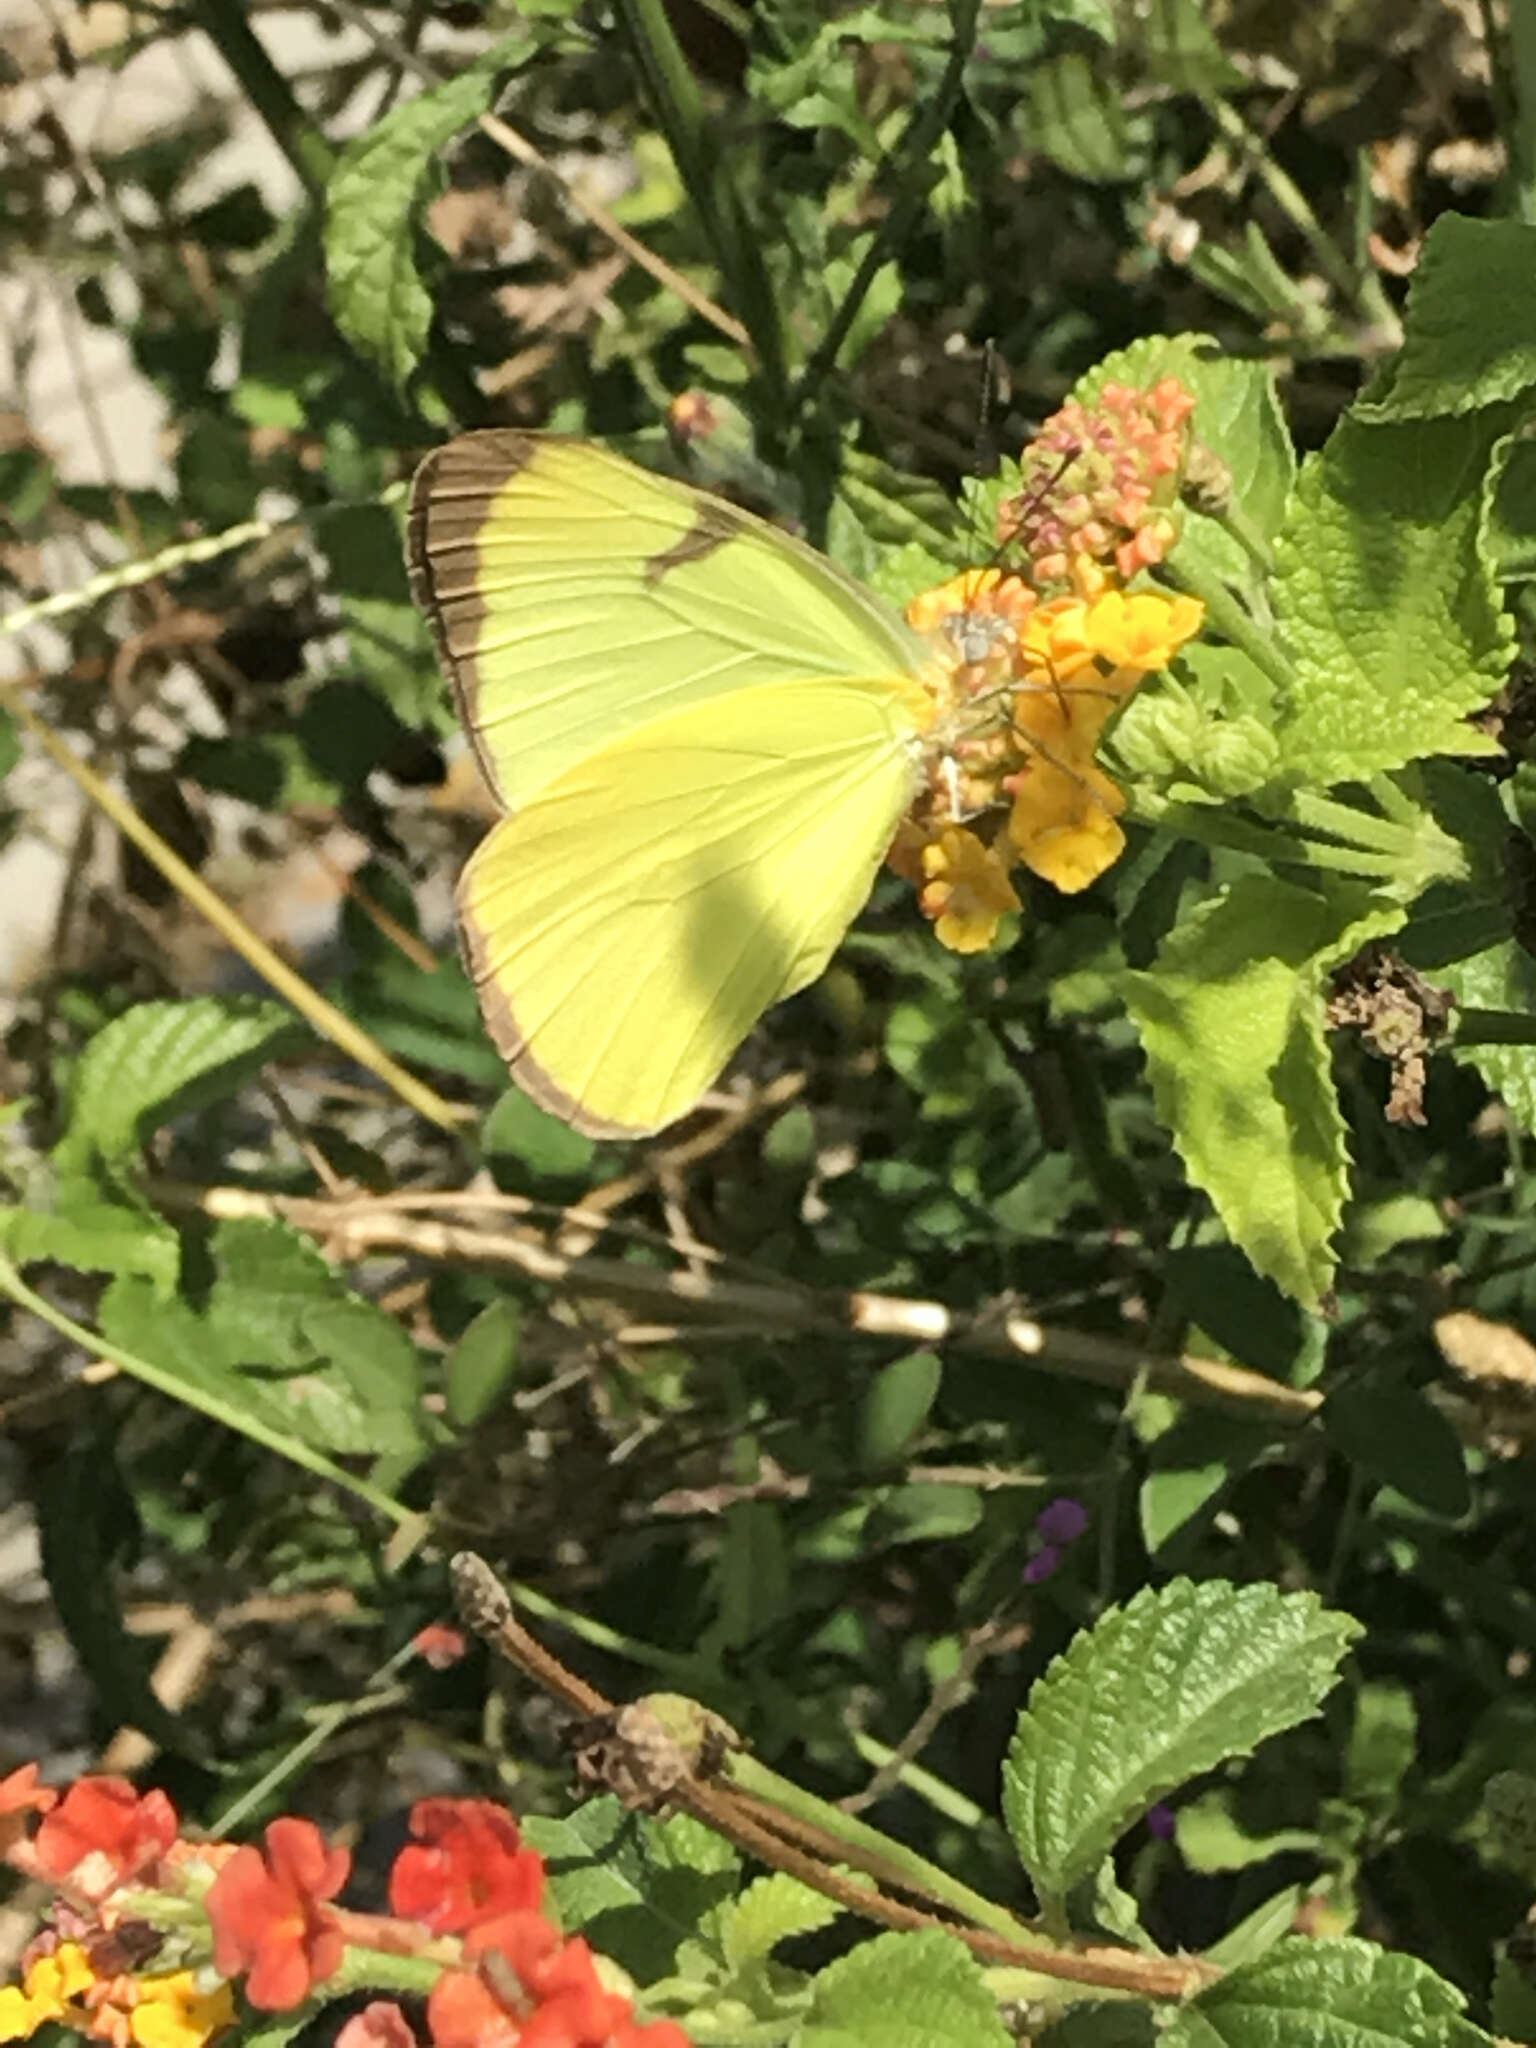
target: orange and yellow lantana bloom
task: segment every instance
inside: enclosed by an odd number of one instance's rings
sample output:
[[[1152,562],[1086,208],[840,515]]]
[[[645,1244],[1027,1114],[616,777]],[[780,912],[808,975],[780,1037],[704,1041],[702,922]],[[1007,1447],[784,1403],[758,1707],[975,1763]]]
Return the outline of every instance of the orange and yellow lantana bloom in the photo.
[[[1127,590],[1123,582],[1159,562],[1177,536],[1176,501],[1188,451],[1187,423],[1194,401],[1173,378],[1144,391],[1107,383],[1092,406],[1069,403],[1026,449],[1022,466],[1027,488],[999,510],[999,543],[1019,567],[972,568],[911,600],[905,615],[935,648],[925,784],[889,851],[890,864],[913,884],[942,944],[966,954],[992,945],[1004,914],[1022,907],[1010,871],[1019,863],[1068,894],[1087,888],[1123,851],[1126,798],[1095,758],[1110,720],[1148,674],[1167,666],[1205,621],[1200,600],[1155,589]]]

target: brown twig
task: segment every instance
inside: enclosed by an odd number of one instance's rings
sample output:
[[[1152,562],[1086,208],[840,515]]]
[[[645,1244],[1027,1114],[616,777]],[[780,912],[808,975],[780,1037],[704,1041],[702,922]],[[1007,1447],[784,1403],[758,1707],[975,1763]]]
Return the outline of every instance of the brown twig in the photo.
[[[1207,1965],[1098,1946],[1062,1948],[1041,1940],[1021,1939],[936,1916],[848,1876],[817,1852],[799,1846],[814,1835],[803,1823],[757,1799],[685,1771],[669,1785],[668,1804],[686,1812],[771,1868],[785,1872],[854,1914],[897,1930],[947,1931],[987,1962],[1031,1970],[1062,1980],[1164,2000],[1186,1998],[1218,1974]],[[450,1567],[456,1605],[464,1624],[537,1684],[585,1718],[613,1718],[613,1704],[556,1659],[517,1619],[511,1598],[484,1560],[467,1550],[454,1555]],[[830,1851],[843,1866],[855,1859],[849,1844],[827,1836]]]
[[[953,1670],[933,1686],[928,1699],[900,1741],[860,1791],[839,1801],[842,1810],[854,1815],[867,1810],[899,1785],[907,1766],[916,1761],[945,1717],[964,1703],[971,1693],[973,1675],[986,1658],[1016,1647],[1029,1635],[1027,1625],[1007,1622],[999,1612],[969,1632],[962,1643]]]
[[[1047,1327],[1003,1300],[964,1312],[934,1301],[879,1294],[810,1289],[785,1279],[744,1280],[717,1269],[666,1272],[613,1257],[567,1251],[553,1234],[491,1230],[409,1213],[409,1194],[386,1200],[364,1195],[337,1201],[278,1196],[235,1187],[192,1188],[160,1184],[149,1190],[157,1199],[219,1219],[254,1217],[283,1220],[317,1238],[331,1258],[349,1262],[388,1251],[444,1263],[512,1268],[542,1283],[585,1291],[648,1311],[652,1320],[680,1332],[724,1319],[747,1325],[766,1338],[852,1334],[994,1357],[1060,1377],[1123,1391],[1144,1371],[1151,1388],[1197,1403],[1261,1416],[1279,1426],[1296,1427],[1311,1421],[1322,1405],[1317,1390],[1293,1388],[1239,1365],[1191,1355],[1148,1357],[1138,1345],[1109,1337]],[[578,1209],[566,1220],[580,1227],[595,1219]],[[420,1197],[423,1206],[443,1204],[439,1194]]]

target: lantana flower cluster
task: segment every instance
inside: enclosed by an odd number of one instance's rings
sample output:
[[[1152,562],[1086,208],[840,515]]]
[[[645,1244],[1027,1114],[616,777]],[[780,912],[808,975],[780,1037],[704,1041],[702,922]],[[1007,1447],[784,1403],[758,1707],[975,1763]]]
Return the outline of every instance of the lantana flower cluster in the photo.
[[[55,1890],[48,1922],[23,1953],[18,1982],[0,1986],[0,2043],[24,2040],[51,2021],[117,2048],[205,2048],[251,2013],[278,2015],[371,1987],[382,1993],[341,2027],[337,2048],[688,2048],[688,2037],[674,2021],[638,2022],[623,1974],[579,1937],[567,1938],[548,1914],[543,1859],[523,1843],[513,1816],[489,1800],[425,1798],[411,1809],[410,1835],[389,1872],[389,1914],[360,1913],[337,1903],[352,1868],[348,1850],[328,1844],[312,1821],[287,1815],[268,1824],[261,1846],[186,1839],[167,1795],[109,1776],[83,1776],[61,1795],[40,1785],[30,1764],[0,1780],[0,1858]],[[414,1995],[421,2028],[385,1989]]]
[[[1068,894],[1083,890],[1123,851],[1124,794],[1095,760],[1105,727],[1146,675],[1167,665],[1205,621],[1198,599],[1124,585],[1160,560],[1177,535],[1175,504],[1187,457],[1191,395],[1171,377],[1146,392],[1106,383],[1092,407],[1071,403],[1052,418],[1023,454],[1024,489],[1000,508],[997,539],[1002,566],[971,569],[910,601],[906,618],[936,648],[926,785],[898,832],[888,858],[911,883],[942,944],[968,954],[993,944],[1003,914],[1022,907],[1011,873],[1019,863]]]

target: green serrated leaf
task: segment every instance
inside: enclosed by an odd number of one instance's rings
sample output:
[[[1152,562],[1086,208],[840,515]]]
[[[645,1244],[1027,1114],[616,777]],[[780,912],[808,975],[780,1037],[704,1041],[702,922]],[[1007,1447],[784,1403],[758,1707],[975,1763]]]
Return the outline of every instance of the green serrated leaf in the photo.
[[[61,1169],[83,1168],[98,1158],[110,1168],[125,1164],[149,1132],[181,1114],[228,1094],[300,1034],[292,1013],[273,1003],[249,999],[207,996],[186,1000],[139,1003],[99,1031],[84,1049],[74,1076],[68,1126],[54,1157]]]
[[[836,1919],[841,1909],[835,1902],[783,1872],[775,1872],[748,1885],[720,1914],[721,1941],[728,1961],[736,1971],[766,1960],[782,1941],[817,1931]]]
[[[838,502],[857,517],[871,539],[887,550],[913,543],[928,548],[934,560],[944,565],[957,560],[955,551],[967,538],[961,512],[950,493],[931,479],[901,468],[871,452],[851,445],[843,451],[838,484]]]
[[[435,177],[437,152],[492,105],[500,74],[527,57],[536,39],[523,33],[504,39],[472,68],[396,107],[342,152],[326,194],[325,248],[329,307],[339,329],[361,353],[379,365],[399,388],[405,385],[425,352],[433,314],[433,302],[417,263],[417,212]]]
[[[1230,1236],[1257,1268],[1307,1307],[1317,1306],[1333,1275],[1332,1240],[1340,1225],[1347,1188],[1347,1150],[1324,1031],[1323,975],[1362,944],[1395,928],[1403,913],[1372,905],[1363,890],[1342,890],[1327,898],[1269,877],[1248,877],[1186,918],[1164,940],[1152,970],[1124,973],[1119,984],[1143,1043],[1157,1106],[1192,1181],[1209,1195]]]
[[[1536,1016],[1536,958],[1511,937],[1479,953],[1435,967],[1433,980],[1449,989],[1459,1008],[1504,1011],[1523,1017]],[[1450,1049],[1454,1058],[1475,1068],[1503,1101],[1517,1123],[1527,1132],[1536,1131],[1536,1046],[1515,1044],[1458,1044],[1453,1040]]]
[[[1022,124],[1030,146],[1044,153],[1070,176],[1096,183],[1117,182],[1133,175],[1133,159],[1144,147],[1147,130],[1145,119],[1126,115],[1122,95],[1083,50],[1068,50],[1028,71],[1028,106]]]
[[[1491,2018],[1499,2039],[1517,2042],[1536,2042],[1536,1982],[1527,1968],[1506,1950],[1496,1964],[1491,2001]]]
[[[1151,76],[1179,91],[1207,95],[1226,93],[1240,88],[1244,77],[1223,51],[1201,0],[1154,0],[1139,12],[1138,24],[1143,42],[1145,63]]]
[[[289,2013],[263,2018],[260,2023],[242,2027],[236,2037],[240,2048],[283,2048],[314,2023],[316,2016],[313,2004],[307,2003],[295,2013]]]
[[[1490,2037],[1462,2017],[1465,2002],[1460,1992],[1415,1958],[1381,1950],[1363,1939],[1286,1940],[1259,1961],[1234,1972],[1186,2005],[1160,2039],[1164,2048],[1284,2048],[1305,2043],[1307,2048],[1489,2048]]]
[[[57,1184],[49,1211],[34,1207],[0,1210],[0,1241],[19,1267],[42,1259],[89,1273],[136,1274],[152,1282],[160,1293],[174,1288],[179,1268],[180,1246],[175,1231],[151,1211],[109,1198],[93,1179],[72,1177]]]
[[[1160,1797],[1229,1757],[1247,1754],[1262,1740],[1311,1716],[1336,1681],[1338,1664],[1360,1628],[1350,1617],[1329,1611],[1311,1593],[1283,1594],[1271,1586],[1177,1580],[1162,1588],[1147,1588],[1079,1637],[1036,1683],[1017,1727],[1004,1770],[1004,1815],[1015,1845],[1043,1900],[1055,1904],[1094,1871],[1126,1827]]]
[[[747,76],[751,98],[793,127],[839,130],[863,154],[875,159],[882,152],[879,137],[860,105],[852,45],[878,23],[878,12],[872,9],[826,22],[791,55],[765,50],[755,57]],[[911,40],[931,40],[931,33],[918,30]]]
[[[1487,547],[1494,574],[1502,584],[1526,583],[1536,577],[1536,444],[1520,438],[1512,443],[1495,478],[1488,505],[1486,523]]]
[[[882,2048],[1008,2048],[1011,2040],[978,1963],[958,1940],[937,1931],[880,1935],[824,1969],[814,1980],[812,2009],[798,2038],[799,2048],[861,2048],[878,2041]]]
[[[1515,644],[1483,538],[1485,490],[1502,419],[1485,414],[1469,419],[1368,427],[1348,417],[1302,470],[1278,547],[1273,594],[1278,633],[1295,673],[1275,731],[1287,773],[1318,786],[1367,777],[1431,755],[1478,751],[1482,738],[1464,722],[1497,694]]]
[[[1528,1879],[1536,1876],[1536,1779],[1521,1771],[1496,1772],[1484,1787],[1480,1815],[1489,1845],[1501,1861]]]
[[[606,1797],[588,1802],[567,1817],[529,1815],[521,1824],[524,1837],[545,1859],[562,1926],[577,1929],[601,1914],[646,1906],[643,1836],[638,1818],[625,1810],[616,1799]]]
[[[426,1446],[420,1401],[420,1370],[415,1348],[391,1316],[345,1288],[310,1245],[280,1224],[242,1220],[220,1224],[210,1245],[217,1274],[201,1310],[178,1298],[163,1300],[141,1280],[121,1278],[106,1292],[99,1312],[105,1335],[225,1406],[235,1427],[243,1414],[321,1451],[353,1455],[410,1454]]]
[[[565,1929],[583,1928],[596,1947],[613,1958],[641,1984],[670,1973],[681,1942],[704,1939],[719,1945],[719,1916],[736,1890],[739,1866],[735,1851],[722,1838],[684,1814],[660,1822],[625,1810],[616,1799],[605,1797],[590,1801],[565,1818],[532,1815],[520,1823],[525,1838],[545,1858],[557,1915]]]
[[[1521,396],[1536,385],[1536,227],[1519,220],[1475,220],[1449,212],[1440,216],[1429,229],[1409,288],[1402,349],[1390,365],[1381,387],[1373,388],[1355,410],[1363,420],[1400,421],[1462,414]]]
[[[1250,1264],[1229,1244],[1209,1243],[1170,1248],[1165,1265],[1166,1281],[1184,1313],[1198,1328],[1240,1361],[1276,1379],[1290,1380],[1311,1328],[1298,1309],[1274,1284],[1257,1275]]]

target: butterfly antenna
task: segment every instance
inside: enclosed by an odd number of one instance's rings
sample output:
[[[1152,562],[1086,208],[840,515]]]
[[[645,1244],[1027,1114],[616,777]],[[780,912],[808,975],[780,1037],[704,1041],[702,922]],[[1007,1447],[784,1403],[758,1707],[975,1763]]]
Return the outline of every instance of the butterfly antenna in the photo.
[[[994,339],[990,337],[982,344],[982,363],[977,426],[973,450],[972,479],[978,485],[996,473],[998,454],[993,428],[995,399],[1008,402],[1007,371]],[[1019,513],[1020,524],[1026,522],[1050,496],[1082,450],[1075,443],[1061,451],[1060,459],[1050,473],[1039,478],[1024,498]],[[975,515],[973,499],[973,528],[970,538],[973,550],[989,568],[1002,571],[1011,541],[983,534],[974,526]]]
[[[998,456],[992,425],[994,399],[1001,389],[1002,367],[994,338],[988,337],[982,345],[976,423],[970,466],[970,479],[974,488],[968,506],[970,530],[967,536],[967,552],[971,559],[981,558],[994,567],[995,542],[982,531],[978,506],[979,488],[997,470]]]

